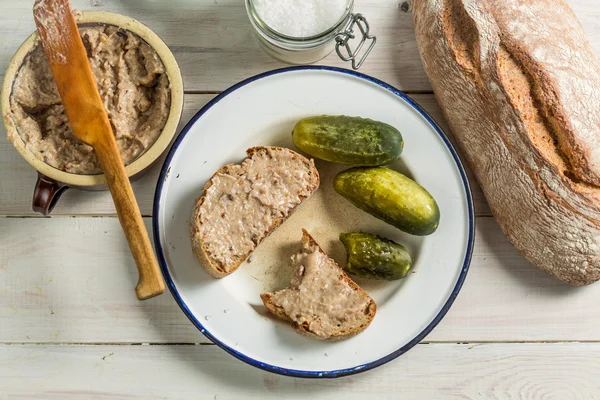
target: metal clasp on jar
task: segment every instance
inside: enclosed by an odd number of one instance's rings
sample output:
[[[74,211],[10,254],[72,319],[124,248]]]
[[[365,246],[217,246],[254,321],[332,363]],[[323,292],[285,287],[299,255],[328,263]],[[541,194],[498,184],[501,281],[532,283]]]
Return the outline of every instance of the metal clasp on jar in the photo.
[[[335,48],[338,55],[343,61],[352,61],[352,68],[355,70],[359,69],[372,50],[375,45],[377,40],[376,36],[371,36],[369,32],[369,26],[368,22],[362,14],[356,13],[358,14],[351,14],[347,24],[343,31],[335,36],[336,46]],[[354,50],[351,49],[349,41],[356,38],[354,31],[356,25],[358,27],[361,33],[361,37],[360,41]],[[368,40],[372,41],[359,59],[358,57],[364,45]],[[346,49],[347,55],[342,54],[342,48]]]

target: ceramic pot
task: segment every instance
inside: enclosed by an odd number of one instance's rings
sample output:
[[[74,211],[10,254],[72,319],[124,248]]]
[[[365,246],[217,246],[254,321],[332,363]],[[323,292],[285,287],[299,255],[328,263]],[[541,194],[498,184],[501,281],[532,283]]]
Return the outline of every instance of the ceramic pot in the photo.
[[[25,41],[17,51],[10,62],[5,74],[0,101],[3,119],[9,139],[20,154],[30,165],[38,171],[38,179],[35,186],[32,203],[32,207],[34,211],[47,215],[51,212],[60,197],[67,189],[72,188],[87,190],[107,190],[106,179],[103,174],[84,175],[71,173],[60,170],[44,162],[27,149],[15,126],[10,108],[10,98],[12,91],[13,82],[26,56],[37,44],[39,40],[38,34],[34,32]],[[101,11],[81,12],[76,18],[79,26],[101,24],[118,26],[134,33],[143,39],[155,50],[165,66],[166,73],[170,82],[171,94],[171,103],[168,117],[162,132],[154,143],[144,153],[124,168],[131,179],[141,176],[163,153],[169,146],[176,132],[183,108],[183,84],[180,70],[173,55],[165,43],[152,31],[138,21],[123,15]]]

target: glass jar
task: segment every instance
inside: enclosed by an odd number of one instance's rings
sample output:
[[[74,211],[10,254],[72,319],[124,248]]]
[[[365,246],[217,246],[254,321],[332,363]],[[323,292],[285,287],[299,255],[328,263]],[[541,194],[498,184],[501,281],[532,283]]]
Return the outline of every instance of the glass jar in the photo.
[[[353,14],[354,0],[348,0],[344,14],[332,27],[317,35],[306,37],[296,37],[285,35],[274,30],[263,21],[257,11],[252,0],[246,0],[247,12],[255,34],[262,49],[270,56],[280,61],[291,64],[310,64],[322,59],[335,50],[340,58],[345,61],[352,62],[352,68],[356,70],[361,66],[376,43],[376,37],[371,35],[369,31],[369,24],[362,14]],[[354,31],[357,27],[360,32],[357,45],[353,49],[349,42],[357,36]],[[368,44],[366,48],[362,52],[364,45]]]

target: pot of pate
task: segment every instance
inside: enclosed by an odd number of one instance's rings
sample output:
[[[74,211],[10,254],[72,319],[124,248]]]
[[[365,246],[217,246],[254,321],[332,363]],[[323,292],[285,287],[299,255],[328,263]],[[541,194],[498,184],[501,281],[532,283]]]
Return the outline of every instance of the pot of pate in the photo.
[[[104,105],[107,111],[128,176],[133,179],[139,176],[151,166],[169,146],[176,132],[183,108],[183,85],[180,71],[174,56],[164,42],[151,30],[139,22],[124,15],[100,11],[76,13],[77,22]],[[10,62],[4,78],[1,99],[2,115],[8,138],[24,159],[39,172],[32,203],[33,210],[46,215],[50,213],[60,196],[69,188],[96,190],[107,190],[106,179],[99,167],[92,148],[78,141],[71,130],[37,32],[34,32],[20,47]]]

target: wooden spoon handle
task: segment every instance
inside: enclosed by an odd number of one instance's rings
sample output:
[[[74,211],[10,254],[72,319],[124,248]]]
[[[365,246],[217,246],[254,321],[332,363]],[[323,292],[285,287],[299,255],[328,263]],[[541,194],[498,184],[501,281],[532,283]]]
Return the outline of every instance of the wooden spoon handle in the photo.
[[[136,288],[137,299],[144,300],[162,294],[165,288],[154,252],[128,177],[124,168],[116,142],[112,136],[111,140],[100,140],[93,145],[100,165],[105,175],[116,209],[117,213],[139,273],[139,278]]]
[[[139,272],[139,280],[135,290],[138,299],[143,300],[163,293],[165,288],[161,277],[160,270],[120,155],[107,113],[104,108],[75,19],[71,12],[69,0],[36,0],[33,8],[35,21],[72,130],[77,138],[93,147],[105,176],[115,204],[118,216]]]

